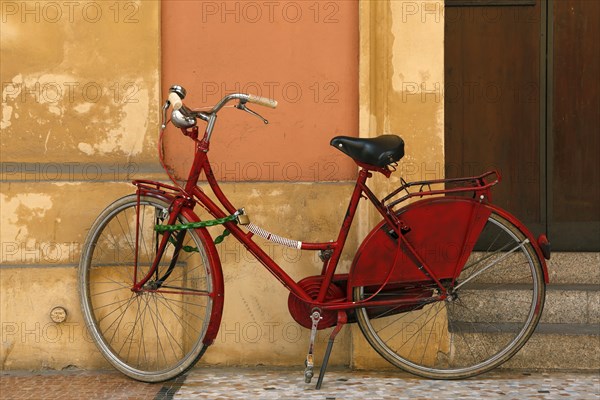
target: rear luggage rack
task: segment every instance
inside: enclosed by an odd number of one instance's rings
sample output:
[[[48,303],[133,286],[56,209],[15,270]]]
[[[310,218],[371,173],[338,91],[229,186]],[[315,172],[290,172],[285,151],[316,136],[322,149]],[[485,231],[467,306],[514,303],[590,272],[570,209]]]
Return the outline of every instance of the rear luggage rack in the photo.
[[[490,202],[490,188],[501,181],[501,174],[496,170],[492,170],[478,176],[472,177],[442,179],[412,182],[408,183],[401,178],[402,185],[384,198],[381,202],[383,206],[392,212],[395,206],[411,198],[438,195],[456,194],[473,192],[473,197],[484,195]],[[411,187],[418,187],[418,191],[409,191]],[[436,185],[444,185],[443,188],[431,188]],[[396,197],[404,193],[402,197]]]

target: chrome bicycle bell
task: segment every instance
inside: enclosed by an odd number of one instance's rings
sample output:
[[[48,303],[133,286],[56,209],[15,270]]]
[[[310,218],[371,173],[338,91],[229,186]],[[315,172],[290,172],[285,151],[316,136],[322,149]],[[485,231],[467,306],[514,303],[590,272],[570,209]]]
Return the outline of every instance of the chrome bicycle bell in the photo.
[[[196,118],[192,116],[188,116],[183,113],[181,109],[179,110],[173,110],[171,116],[171,120],[174,125],[178,128],[190,128],[196,126]]]

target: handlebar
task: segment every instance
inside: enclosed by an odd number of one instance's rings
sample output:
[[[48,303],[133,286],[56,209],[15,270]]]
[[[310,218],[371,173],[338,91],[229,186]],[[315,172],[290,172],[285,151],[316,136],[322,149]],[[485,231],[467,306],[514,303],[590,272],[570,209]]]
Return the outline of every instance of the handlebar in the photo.
[[[223,97],[207,114],[217,113],[225,104],[232,100],[241,100],[244,102],[248,102],[275,109],[279,103],[276,100],[251,94],[237,93],[229,94]],[[182,101],[185,97],[185,91],[182,93],[177,91],[173,88],[182,88],[179,86],[173,86],[170,90],[168,101],[175,110],[178,110],[184,106]]]
[[[277,107],[278,103],[276,100],[264,97],[262,97],[250,94],[249,96],[248,94],[248,102],[268,107],[275,109]]]
[[[174,110],[179,110],[183,105],[183,104],[182,100],[177,93],[173,92],[171,92],[168,97],[168,101],[172,106]]]
[[[272,108],[276,108],[278,104],[276,100],[271,99],[254,95],[239,93],[232,93],[234,94],[229,94],[223,97],[208,113],[209,114],[217,113],[222,107],[230,101],[235,100],[239,100],[243,102],[243,103],[248,102]]]
[[[237,93],[229,94],[225,96],[209,111],[192,111],[183,104],[183,100],[186,96],[186,91],[182,86],[174,85],[169,90],[169,94],[166,102],[163,108],[163,120],[162,129],[166,128],[166,117],[169,106],[173,107],[172,117],[171,120],[176,127],[181,128],[190,128],[196,125],[196,118],[200,118],[209,123],[209,138],[215,121],[217,112],[229,102],[233,100],[239,100],[239,102],[235,107],[259,118],[267,125],[268,121],[258,114],[245,106],[246,103],[251,103],[275,109],[279,103],[276,100],[251,94]]]

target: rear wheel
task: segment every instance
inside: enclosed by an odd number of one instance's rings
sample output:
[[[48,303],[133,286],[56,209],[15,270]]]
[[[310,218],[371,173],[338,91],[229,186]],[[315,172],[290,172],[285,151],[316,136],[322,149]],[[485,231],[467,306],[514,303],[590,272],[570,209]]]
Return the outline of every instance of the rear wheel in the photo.
[[[545,296],[545,285],[541,264],[534,249],[517,227],[497,214],[492,213],[487,222],[471,254],[447,299],[420,306],[369,310],[365,308],[357,310],[358,323],[366,339],[376,351],[393,365],[420,376],[437,379],[459,379],[478,375],[499,366],[513,356],[526,342],[534,331],[542,312]],[[372,292],[371,288],[357,287],[352,292],[356,301],[370,297]],[[384,299],[385,293],[381,293],[372,300]]]
[[[162,236],[153,229],[156,224],[167,224],[169,204],[153,197],[141,196],[139,206],[136,194],[119,199],[102,212],[91,228],[82,251],[79,273],[80,297],[84,318],[91,335],[102,354],[118,370],[135,379],[147,382],[157,382],[171,379],[192,367],[208,347],[204,342],[213,309],[213,277],[203,238],[193,230],[174,232],[156,271],[140,291],[132,290],[134,280],[140,281],[150,269]],[[176,237],[182,240],[183,250],[176,251]],[[179,216],[178,223],[189,223],[183,216]]]

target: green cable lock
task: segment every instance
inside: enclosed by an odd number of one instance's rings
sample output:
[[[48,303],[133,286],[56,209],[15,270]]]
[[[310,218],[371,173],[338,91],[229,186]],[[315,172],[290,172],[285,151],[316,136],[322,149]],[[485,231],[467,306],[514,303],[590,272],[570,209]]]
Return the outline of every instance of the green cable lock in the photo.
[[[193,222],[184,224],[162,225],[155,225],[154,230],[159,233],[179,231],[180,230],[184,230],[209,227],[219,225],[237,220],[237,215],[234,214],[227,217],[212,220]],[[230,235],[230,230],[225,229],[222,234],[215,238],[214,243],[217,244],[221,243],[226,237]],[[186,252],[199,252],[198,248],[190,246],[183,246],[182,249]],[[169,242],[176,246],[175,240],[170,236]]]

